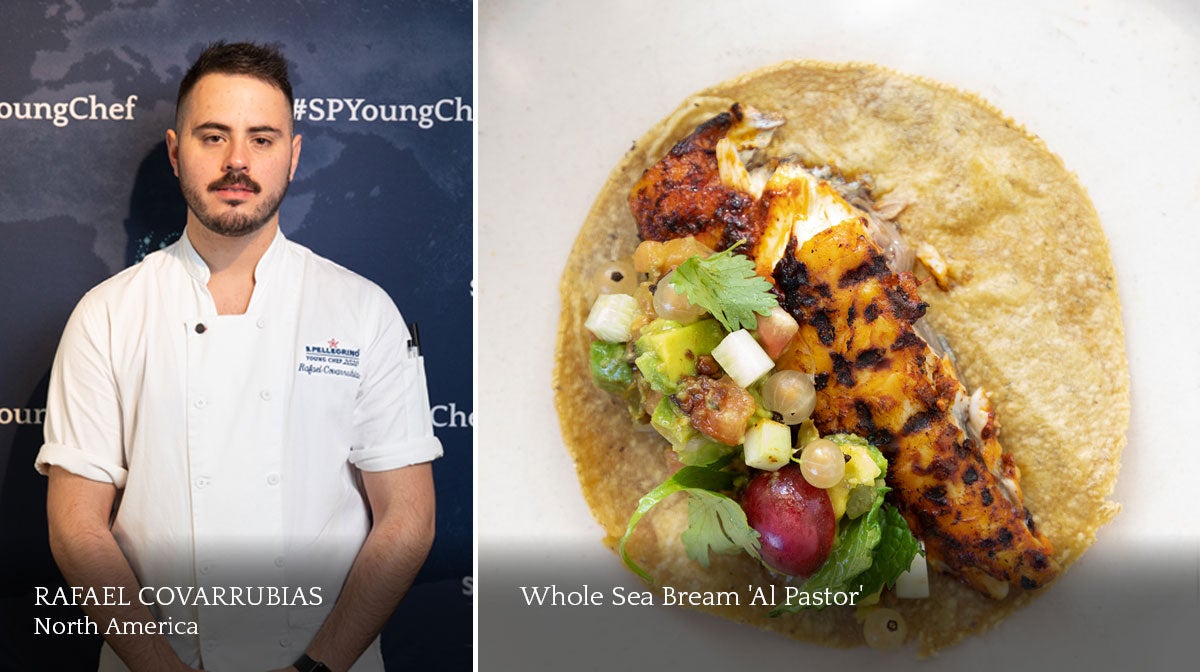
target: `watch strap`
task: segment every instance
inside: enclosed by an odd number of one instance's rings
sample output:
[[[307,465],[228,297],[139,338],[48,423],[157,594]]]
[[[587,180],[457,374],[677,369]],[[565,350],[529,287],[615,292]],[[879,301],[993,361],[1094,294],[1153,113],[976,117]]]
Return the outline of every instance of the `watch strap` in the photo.
[[[314,660],[304,652],[292,665],[300,672],[330,672],[329,668],[322,662]]]

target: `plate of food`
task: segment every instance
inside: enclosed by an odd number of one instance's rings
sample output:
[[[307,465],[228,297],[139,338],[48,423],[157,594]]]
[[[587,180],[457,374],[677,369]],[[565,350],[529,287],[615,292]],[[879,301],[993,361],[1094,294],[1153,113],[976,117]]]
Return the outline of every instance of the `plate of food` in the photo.
[[[901,644],[910,637],[925,655],[995,624],[1051,583],[1094,542],[1096,531],[1119,511],[1111,500],[1128,424],[1129,393],[1119,298],[1107,242],[1094,207],[1075,178],[1046,145],[975,95],[871,65],[797,61],[777,64],[702,90],[644,135],[614,170],[579,232],[561,281],[562,312],[554,384],[561,426],[589,505],[627,565],[647,581],[700,592],[764,586],[785,597],[771,610],[760,604],[715,605],[714,612],[801,639],[836,646]],[[1080,401],[1108,412],[1083,418],[1075,412]],[[665,504],[677,492],[687,493],[678,506]]]
[[[860,2],[825,8],[770,2],[771,21],[748,20],[734,2],[691,12],[686,2],[602,9],[504,4],[480,8],[480,92],[491,110],[479,137],[479,415],[482,419],[478,484],[480,662],[490,669],[525,669],[569,657],[588,669],[680,667],[723,669],[747,661],[932,669],[1085,664],[1100,667],[1182,661],[1188,633],[1200,626],[1200,524],[1177,512],[1200,461],[1178,438],[1177,410],[1200,402],[1193,375],[1200,363],[1186,335],[1200,328],[1200,316],[1178,307],[1200,207],[1200,172],[1180,149],[1200,140],[1189,124],[1200,23],[1193,11],[1169,3],[1135,10],[1114,1],[1048,8],[1033,2],[981,7]]]

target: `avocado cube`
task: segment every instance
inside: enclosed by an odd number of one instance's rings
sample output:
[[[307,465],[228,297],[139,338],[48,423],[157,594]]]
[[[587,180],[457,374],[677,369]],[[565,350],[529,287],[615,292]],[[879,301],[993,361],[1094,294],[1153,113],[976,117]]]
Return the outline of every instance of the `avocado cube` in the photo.
[[[635,363],[653,389],[666,394],[673,394],[677,391],[679,380],[684,376],[696,375],[696,360],[699,356],[710,354],[726,335],[717,320],[705,319],[686,325],[665,321],[656,321],[643,330],[643,334],[635,343],[636,358]]]

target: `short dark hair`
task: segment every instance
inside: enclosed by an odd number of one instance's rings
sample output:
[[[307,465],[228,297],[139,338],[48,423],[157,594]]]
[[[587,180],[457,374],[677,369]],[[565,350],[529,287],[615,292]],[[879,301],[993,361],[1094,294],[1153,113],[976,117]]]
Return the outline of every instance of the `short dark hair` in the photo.
[[[257,78],[277,88],[285,95],[290,109],[294,101],[291,85],[289,80],[287,63],[278,46],[273,44],[258,44],[246,42],[228,44],[223,41],[217,41],[207,46],[188,70],[180,83],[177,99],[177,117],[183,101],[202,77],[208,74],[222,74],[245,75]]]

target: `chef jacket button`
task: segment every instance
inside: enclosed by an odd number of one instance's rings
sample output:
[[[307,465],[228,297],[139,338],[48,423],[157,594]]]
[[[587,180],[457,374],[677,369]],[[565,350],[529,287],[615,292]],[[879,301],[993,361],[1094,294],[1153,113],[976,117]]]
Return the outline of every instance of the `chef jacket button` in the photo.
[[[197,488],[205,488],[210,482],[208,478],[200,477],[195,480],[195,484]]]
[[[209,563],[205,563],[200,566],[199,570],[201,574],[207,575],[211,570],[211,566]]]
[[[195,400],[194,405],[196,408],[201,409],[205,408],[206,404],[206,399],[200,398]]]
[[[203,334],[207,330],[206,326],[202,323],[197,323],[195,327],[195,332],[198,334]]]
[[[264,389],[260,391],[260,398],[265,401],[269,401],[273,395],[269,389]]]
[[[264,318],[259,318],[256,323],[257,327],[261,329],[265,328],[266,322]]]
[[[278,643],[281,647],[286,648],[291,645],[291,640],[286,637],[279,639]]]
[[[280,480],[279,474],[274,473],[270,473],[267,477],[267,483],[273,486],[278,484]]]
[[[284,557],[280,556],[275,558],[274,562],[275,566],[280,568],[284,567],[286,563]]]

